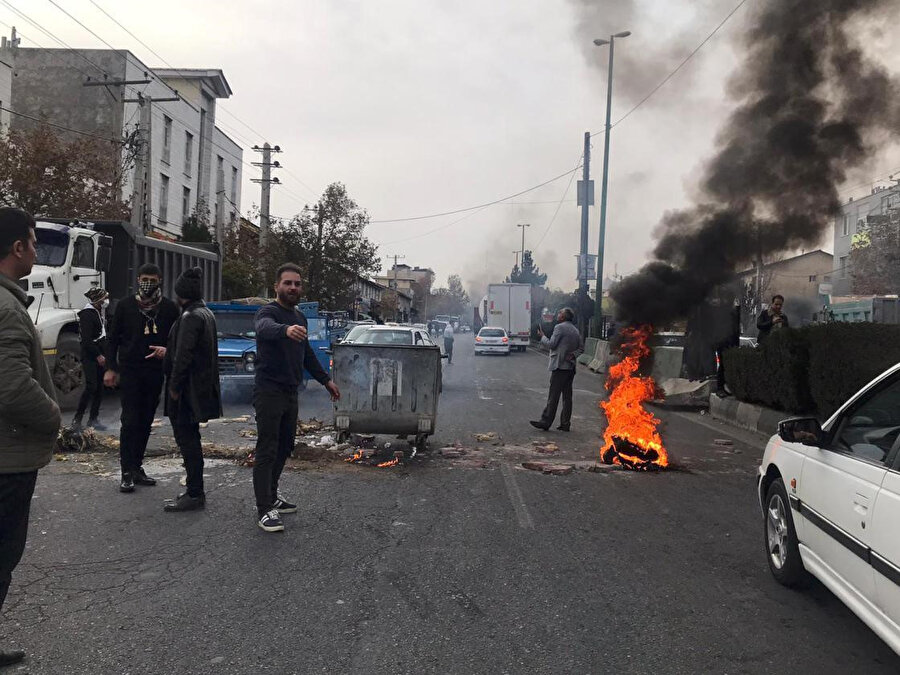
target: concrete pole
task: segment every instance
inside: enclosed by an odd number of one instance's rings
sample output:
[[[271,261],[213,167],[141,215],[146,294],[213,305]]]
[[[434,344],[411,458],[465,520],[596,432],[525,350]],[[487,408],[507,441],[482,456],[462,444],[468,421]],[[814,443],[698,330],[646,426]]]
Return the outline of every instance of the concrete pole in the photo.
[[[580,269],[583,278],[579,280],[579,302],[588,295],[588,281],[585,275],[589,241],[589,209],[592,201],[589,199],[590,189],[590,132],[586,131],[584,135],[582,192],[581,199],[581,224],[580,259],[584,264],[584,269]],[[579,329],[583,336],[587,337],[587,319],[584,315],[583,309],[579,306]]]
[[[524,266],[525,239],[525,228],[530,227],[530,224],[517,224],[517,227],[522,228],[522,233],[521,256],[521,261]]]
[[[602,337],[601,333],[603,322],[602,300],[603,296],[603,270],[605,247],[605,233],[606,225],[610,142],[611,120],[611,105],[613,78],[614,45],[615,37],[610,35],[609,45],[608,84],[606,117],[604,145],[604,162],[602,175],[598,253],[596,277],[595,320],[594,337]]]
[[[261,192],[259,245],[262,251],[268,244],[269,231],[270,227],[270,197],[271,175],[271,145],[267,142],[263,144],[261,168],[262,169]]]

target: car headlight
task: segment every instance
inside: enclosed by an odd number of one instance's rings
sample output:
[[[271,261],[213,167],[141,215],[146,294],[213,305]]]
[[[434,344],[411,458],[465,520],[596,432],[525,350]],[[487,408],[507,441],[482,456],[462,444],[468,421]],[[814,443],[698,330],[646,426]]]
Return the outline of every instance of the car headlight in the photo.
[[[247,372],[255,372],[255,363],[256,357],[255,353],[250,352],[244,356],[244,370]]]

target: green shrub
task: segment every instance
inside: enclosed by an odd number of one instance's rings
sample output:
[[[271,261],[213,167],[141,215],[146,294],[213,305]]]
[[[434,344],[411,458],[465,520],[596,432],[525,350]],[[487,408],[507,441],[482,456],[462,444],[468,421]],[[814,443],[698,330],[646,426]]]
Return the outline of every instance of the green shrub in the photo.
[[[794,413],[812,412],[814,405],[809,389],[808,367],[809,361],[808,328],[796,330],[775,331],[758,349],[737,348],[724,352],[726,380],[738,399]]]
[[[739,400],[798,414],[816,413],[824,420],[851,396],[874,377],[900,361],[900,326],[868,323],[831,323],[775,332],[757,349],[737,348],[725,351],[724,360],[727,384]]]
[[[814,327],[810,334],[809,386],[818,412],[822,419],[826,419],[851,396],[875,377],[900,361],[900,326],[869,323],[833,323]]]

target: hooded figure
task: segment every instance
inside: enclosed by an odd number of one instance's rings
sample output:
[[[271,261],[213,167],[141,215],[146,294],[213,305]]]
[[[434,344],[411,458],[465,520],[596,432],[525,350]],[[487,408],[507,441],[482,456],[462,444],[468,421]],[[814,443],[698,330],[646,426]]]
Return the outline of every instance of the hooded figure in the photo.
[[[184,459],[187,475],[187,492],[168,502],[165,511],[185,511],[201,508],[206,504],[203,483],[203,461],[199,424],[221,416],[222,410],[218,366],[218,347],[215,317],[203,301],[203,278],[201,268],[192,268],[184,272],[176,281],[174,288],[181,311],[169,334],[165,365],[167,377],[165,411],[171,422],[175,438]]]
[[[109,304],[109,293],[103,288],[95,287],[84,293],[89,302],[78,312],[81,349],[81,360],[85,385],[71,426],[76,430],[81,428],[84,413],[90,403],[90,411],[87,427],[102,431],[106,431],[106,426],[100,423],[98,419],[103,393],[103,379],[106,363],[105,353],[107,346],[105,311]]]

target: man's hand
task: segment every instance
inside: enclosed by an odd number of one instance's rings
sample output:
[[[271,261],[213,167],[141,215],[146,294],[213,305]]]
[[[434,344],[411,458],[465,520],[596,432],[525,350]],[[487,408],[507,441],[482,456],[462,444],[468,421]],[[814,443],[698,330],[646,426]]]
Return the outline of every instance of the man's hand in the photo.
[[[539,337],[543,338],[544,336],[544,334],[541,327],[539,325],[537,328],[537,332],[539,336]]]
[[[299,342],[305,340],[307,337],[308,333],[306,328],[302,326],[298,325],[292,325],[287,328],[286,333],[287,337],[295,341]]]
[[[108,370],[104,374],[103,381],[104,385],[109,388],[113,388],[118,386],[119,382],[119,375],[116,371]]]
[[[144,358],[148,360],[151,359],[164,359],[166,355],[166,347],[160,346],[150,346],[150,353]]]
[[[101,355],[100,355],[96,357],[96,360],[98,364],[102,368],[106,366],[106,361],[105,356]]]
[[[175,401],[179,400],[180,396],[180,394],[176,391],[170,388],[168,391],[170,399],[174,401]]]
[[[340,399],[341,395],[338,387],[333,381],[329,380],[326,384],[325,387],[331,396],[331,401],[336,401]]]

